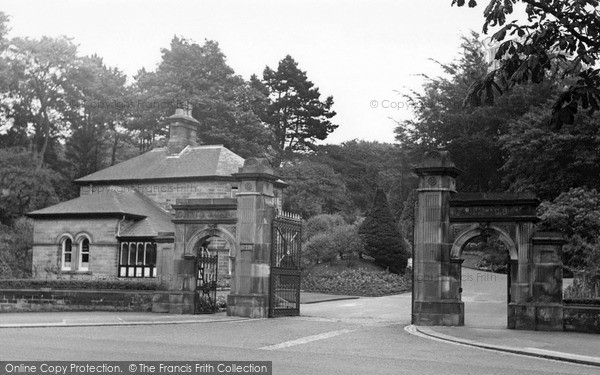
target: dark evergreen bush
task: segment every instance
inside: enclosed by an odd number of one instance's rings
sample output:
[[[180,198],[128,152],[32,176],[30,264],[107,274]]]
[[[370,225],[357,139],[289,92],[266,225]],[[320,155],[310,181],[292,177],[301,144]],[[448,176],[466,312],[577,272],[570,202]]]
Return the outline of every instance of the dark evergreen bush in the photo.
[[[391,273],[402,273],[406,268],[408,257],[408,251],[404,241],[399,233],[397,225],[389,207],[386,196],[383,190],[378,189],[375,196],[373,207],[359,229],[359,234],[363,241],[366,254],[374,258],[375,262],[381,266],[388,268]]]

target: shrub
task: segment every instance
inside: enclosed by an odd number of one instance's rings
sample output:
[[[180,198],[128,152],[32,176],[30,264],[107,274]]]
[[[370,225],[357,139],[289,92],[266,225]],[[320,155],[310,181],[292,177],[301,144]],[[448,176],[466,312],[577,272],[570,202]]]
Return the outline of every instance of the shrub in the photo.
[[[573,284],[566,288],[563,294],[565,300],[576,300],[580,301],[585,300],[596,301],[592,303],[600,304],[600,273],[594,274],[587,272],[580,272],[574,277]]]
[[[360,227],[359,234],[363,241],[366,254],[374,258],[376,263],[387,268],[394,273],[401,273],[405,270],[409,256],[406,244],[398,231],[396,223],[392,215],[384,192],[379,188],[376,193],[372,209]]]
[[[363,251],[362,241],[358,235],[358,227],[355,225],[347,224],[341,216],[337,214],[321,214],[313,217],[307,220],[303,228],[303,237],[305,241],[302,246],[302,268],[306,269],[315,264],[343,259],[349,262],[357,258],[359,253]]]
[[[307,220],[303,228],[303,237],[305,241],[318,234],[327,232],[333,228],[339,226],[346,224],[343,218],[338,214],[322,214],[320,215],[314,216]]]
[[[303,246],[302,251],[303,255],[302,257],[304,268],[306,268],[314,264],[334,260],[338,255],[335,242],[328,233],[320,233],[311,237]]]
[[[600,193],[594,189],[588,190],[584,188],[573,188],[557,197],[553,202],[544,201],[538,209],[538,214],[542,220],[539,225],[541,230],[559,231],[566,235],[567,241],[563,249],[563,264],[572,271],[586,269],[592,273],[600,270],[599,262],[600,256],[599,242],[600,234]]]
[[[15,220],[11,227],[0,224],[0,278],[22,278],[31,276],[32,264],[32,253],[33,225],[31,220],[23,217]]]

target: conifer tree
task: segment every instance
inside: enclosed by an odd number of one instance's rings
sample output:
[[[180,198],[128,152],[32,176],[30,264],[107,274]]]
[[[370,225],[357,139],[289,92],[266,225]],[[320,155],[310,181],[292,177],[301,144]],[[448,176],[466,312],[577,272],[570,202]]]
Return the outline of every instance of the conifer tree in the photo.
[[[405,243],[397,229],[397,225],[390,210],[385,193],[382,189],[377,189],[372,209],[364,221],[359,230],[359,234],[363,241],[366,254],[374,258],[376,263],[381,266],[386,267],[393,273],[400,273],[406,268],[408,255]]]

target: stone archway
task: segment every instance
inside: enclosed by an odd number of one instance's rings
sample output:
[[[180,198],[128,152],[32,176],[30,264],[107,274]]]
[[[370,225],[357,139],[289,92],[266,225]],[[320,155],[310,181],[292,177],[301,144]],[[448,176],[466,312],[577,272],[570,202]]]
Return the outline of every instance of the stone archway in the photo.
[[[454,238],[454,241],[450,252],[451,259],[460,259],[462,255],[465,245],[476,237],[489,235],[490,234],[485,232],[491,232],[497,234],[500,241],[505,245],[508,250],[509,254],[511,260],[518,260],[517,248],[515,243],[508,233],[503,229],[493,225],[487,226],[479,224],[473,224]]]
[[[458,281],[459,285],[459,299],[463,301],[463,291],[465,288],[465,283],[474,288],[474,283],[483,282],[488,283],[485,288],[477,287],[481,291],[489,292],[490,282],[496,281],[496,276],[487,274],[481,275],[478,271],[474,277],[472,271],[465,276],[462,268],[464,259],[463,252],[469,243],[478,238],[485,237],[493,237],[498,239],[504,246],[507,257],[507,269],[505,289],[506,317],[507,327],[514,326],[510,312],[510,303],[514,302],[513,295],[513,280],[516,280],[516,270],[518,270],[518,251],[516,243],[507,231],[499,226],[481,223],[464,226],[459,226],[459,230],[453,241],[450,256],[450,272],[451,278]],[[467,308],[465,315],[469,318],[469,312]],[[494,306],[492,310],[496,309],[500,306]],[[468,322],[474,322],[469,319]]]
[[[209,251],[211,255],[218,254],[218,279],[220,285],[229,284],[230,288],[235,290],[235,279],[236,281],[235,262],[236,256],[239,252],[238,243],[233,233],[235,233],[235,227],[223,225],[216,225],[206,225],[195,232],[191,236],[187,241],[185,248],[191,250],[191,254],[197,254],[197,250],[198,246],[215,237],[225,244],[225,246],[209,247]]]
[[[288,186],[273,174],[273,170],[265,159],[250,158],[245,161],[243,168],[232,176],[239,182],[239,189],[234,198],[178,199],[172,207],[175,212],[175,232],[159,235],[156,239],[161,254],[159,267],[160,271],[160,287],[165,293],[157,293],[156,301],[153,301],[153,311],[189,314],[194,312],[194,294],[197,277],[194,267],[197,263],[197,255],[194,250],[198,242],[209,237],[223,238],[232,252],[231,259],[232,274],[230,294],[227,299],[227,315],[257,318],[268,318],[270,290],[272,226],[281,203],[277,198],[278,191]]]
[[[511,261],[511,299],[508,303],[508,328],[527,329],[562,330],[563,319],[562,304],[562,235],[558,233],[537,232],[535,224],[538,220],[535,209],[540,202],[531,195],[456,194],[456,178],[461,172],[450,159],[447,151],[434,151],[427,153],[422,163],[414,169],[419,177],[418,202],[415,218],[413,268],[413,290],[412,323],[418,325],[464,325],[464,305],[461,299],[461,266],[460,255],[463,247],[472,237],[492,231],[499,233],[501,239],[509,249]]]

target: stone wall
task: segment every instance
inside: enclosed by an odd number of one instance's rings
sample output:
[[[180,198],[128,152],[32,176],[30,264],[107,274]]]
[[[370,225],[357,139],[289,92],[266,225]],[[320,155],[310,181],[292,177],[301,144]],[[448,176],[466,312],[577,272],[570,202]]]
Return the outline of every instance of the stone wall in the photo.
[[[0,291],[0,312],[23,312],[46,311],[122,311],[143,312],[152,311],[152,303],[155,291],[147,291],[81,290],[43,290],[9,289]]]

